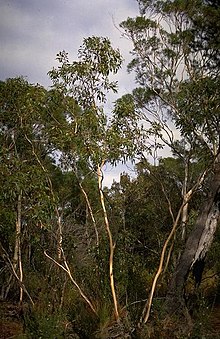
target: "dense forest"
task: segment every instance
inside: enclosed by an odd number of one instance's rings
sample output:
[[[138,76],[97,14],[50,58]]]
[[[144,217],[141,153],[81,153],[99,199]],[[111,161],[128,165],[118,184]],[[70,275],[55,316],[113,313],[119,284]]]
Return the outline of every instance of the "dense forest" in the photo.
[[[220,338],[220,234],[218,227],[220,208],[220,112],[219,43],[220,8],[218,0],[138,0],[139,14],[134,18],[128,18],[119,26],[123,37],[133,42],[132,58],[127,71],[135,74],[136,89],[113,102],[112,113],[106,107],[106,101],[110,92],[117,92],[117,75],[124,58],[106,37],[90,37],[84,39],[78,51],[78,60],[70,61],[67,51],[57,53],[58,67],[48,72],[52,85],[48,90],[38,84],[31,84],[23,77],[8,79],[0,82],[0,212],[0,312],[1,338],[76,338],[102,339],[125,338]],[[116,166],[120,163],[132,163],[136,174],[132,178],[125,172],[109,188],[103,185],[105,166]]]

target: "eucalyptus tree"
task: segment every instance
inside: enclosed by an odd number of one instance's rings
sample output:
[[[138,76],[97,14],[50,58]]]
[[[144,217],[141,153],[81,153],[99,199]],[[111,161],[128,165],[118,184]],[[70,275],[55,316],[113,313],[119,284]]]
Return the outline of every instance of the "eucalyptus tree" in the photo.
[[[39,229],[50,218],[52,210],[50,193],[46,178],[39,165],[38,160],[40,159],[45,163],[50,164],[46,142],[41,137],[43,122],[42,116],[45,106],[46,91],[39,85],[30,85],[24,78],[15,78],[1,82],[0,101],[0,119],[1,161],[0,165],[1,171],[1,232],[2,236],[1,241],[1,250],[6,262],[6,267],[9,267],[11,274],[5,276],[5,280],[2,285],[2,298],[6,297],[12,285],[13,277],[18,281],[20,289],[20,301],[22,303],[24,286],[23,283],[23,265],[24,257],[29,255],[27,249],[31,250],[30,242],[26,249],[24,244],[27,239],[32,237],[32,233],[36,227]]]
[[[59,93],[53,90],[48,91],[39,85],[31,85],[23,78],[15,78],[1,82],[0,105],[0,135],[1,149],[0,153],[1,185],[0,205],[1,209],[0,223],[1,231],[1,255],[4,260],[3,271],[1,278],[1,298],[11,297],[15,300],[19,299],[19,303],[23,303],[23,293],[27,294],[32,306],[35,302],[36,289],[32,286],[47,272],[48,266],[45,260],[43,249],[56,253],[55,257],[60,260],[63,236],[65,241],[70,232],[68,227],[63,231],[61,227],[61,220],[65,219],[66,225],[70,223],[78,223],[84,213],[85,208],[80,195],[76,180],[74,181],[70,173],[62,173],[61,169],[56,165],[56,153],[58,149],[54,142],[60,134],[68,124],[66,116],[66,99]],[[56,293],[55,300],[52,300],[54,308],[58,309],[63,302],[66,278],[60,275],[59,282],[60,292]],[[54,298],[49,288],[53,283],[54,276],[52,271],[47,282],[46,293],[50,299]],[[70,276],[79,291],[84,295],[76,281]],[[71,101],[72,108],[77,112],[77,105]],[[67,248],[73,245],[71,236]],[[43,298],[39,298],[37,302],[44,303]],[[71,213],[71,221],[68,219]],[[19,297],[17,290],[18,285]]]
[[[207,58],[207,67],[210,68],[218,74],[219,74],[219,61],[220,63],[219,56],[220,40],[219,36],[220,24],[220,8],[218,0],[204,0],[202,1],[198,1],[198,5],[195,11],[187,11],[187,16],[188,14],[193,23],[193,33],[195,37],[192,45],[195,50],[202,50],[206,54]]]
[[[116,238],[112,231],[102,185],[103,177],[103,167],[108,163],[114,163],[119,160],[128,158],[135,151],[135,145],[134,141],[135,133],[129,135],[129,131],[133,131],[137,126],[126,115],[121,116],[116,104],[111,116],[106,115],[104,107],[107,99],[107,95],[110,91],[117,92],[117,82],[110,80],[110,76],[116,74],[122,63],[122,58],[119,51],[111,46],[109,39],[97,37],[89,37],[83,41],[82,45],[78,51],[78,60],[70,62],[68,55],[64,50],[57,55],[57,59],[60,65],[49,72],[49,74],[52,80],[54,89],[60,93],[66,101],[66,122],[61,128],[61,133],[54,142],[61,153],[61,165],[75,174],[82,192],[84,196],[96,236],[96,246],[100,247],[100,240],[103,236],[103,227],[99,227],[92,207],[91,196],[85,187],[85,180],[91,173],[96,175],[103,223],[109,246],[109,258],[108,262],[110,287],[114,305],[114,312],[116,320],[120,319],[118,299],[116,292],[113,267],[114,252],[116,244]],[[70,105],[75,101],[79,108],[77,112]],[[124,128],[123,123],[126,123],[127,128]]]
[[[187,240],[186,245],[175,271],[167,298],[167,308],[172,314],[183,302],[183,290],[185,282],[190,270],[198,261],[203,259],[211,244],[219,219],[219,191],[220,187],[219,174],[220,141],[219,136],[219,85],[218,68],[210,66],[211,48],[214,47],[217,56],[217,46],[203,44],[203,48],[195,48],[195,43],[198,39],[199,26],[195,27],[196,12],[203,20],[205,1],[149,1],[139,0],[140,15],[135,18],[129,18],[121,24],[125,34],[133,43],[133,59],[128,67],[128,71],[135,71],[138,88],[133,91],[133,96],[136,110],[139,114],[139,118],[146,130],[154,132],[159,144],[168,145],[173,153],[180,157],[185,165],[185,177],[182,183],[183,200],[179,211],[174,219],[173,227],[163,249],[159,266],[148,302],[143,312],[143,323],[148,320],[155,284],[163,268],[165,253],[169,243],[176,231],[177,226],[181,220],[185,225],[188,211],[184,209],[195,192],[209,173],[209,193],[192,231]],[[189,164],[198,160],[201,164],[201,171],[194,185],[190,186],[189,180]],[[200,43],[204,42],[203,35],[201,35]],[[182,146],[179,148],[180,142],[176,135],[181,139]]]

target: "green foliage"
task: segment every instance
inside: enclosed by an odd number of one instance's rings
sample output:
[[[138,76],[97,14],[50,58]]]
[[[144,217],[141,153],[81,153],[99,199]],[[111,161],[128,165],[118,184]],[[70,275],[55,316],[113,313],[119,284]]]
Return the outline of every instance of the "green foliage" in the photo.
[[[51,201],[50,192],[46,178],[38,163],[37,157],[41,158],[46,156],[47,151],[43,144],[39,139],[42,123],[41,117],[44,110],[44,105],[45,91],[42,87],[30,85],[22,78],[8,79],[5,83],[1,83],[0,100],[0,138],[2,147],[0,153],[0,167],[2,175],[0,181],[1,186],[0,203],[2,212],[1,217],[1,227],[3,236],[2,240],[5,245],[10,240],[6,240],[15,227],[17,204],[18,195],[22,192],[22,201],[23,209],[22,214],[25,219],[24,224],[32,224],[34,219],[38,222],[44,223],[50,215],[51,209]],[[36,157],[32,154],[36,151]]]
[[[111,117],[106,114],[103,106],[106,102],[108,93],[117,91],[117,83],[109,78],[121,68],[122,58],[119,51],[113,48],[108,38],[93,37],[85,39],[78,52],[78,60],[71,62],[65,50],[57,55],[58,67],[49,72],[54,85],[49,91],[38,85],[32,85],[22,78],[10,79],[0,83],[0,169],[2,175],[0,179],[0,218],[1,244],[13,261],[18,199],[22,195],[21,208],[22,229],[20,240],[20,248],[24,274],[24,282],[35,303],[35,310],[25,313],[26,335],[31,338],[61,338],[69,336],[88,338],[110,335],[128,323],[129,335],[139,320],[156,271],[158,267],[161,252],[182,202],[184,193],[194,185],[204,169],[208,167],[219,151],[219,78],[216,74],[216,56],[211,60],[211,52],[216,48],[211,40],[210,16],[212,12],[217,19],[218,11],[213,1],[149,1],[139,0],[140,16],[129,18],[120,25],[133,43],[133,59],[127,69],[135,72],[138,87],[115,102]],[[126,174],[121,175],[120,182],[103,191],[114,244],[114,271],[121,323],[115,324],[109,274],[109,248],[104,226],[104,221],[97,184],[96,168],[106,163],[116,164],[120,160],[133,159],[137,155],[142,159],[136,165],[136,178],[132,179]],[[146,338],[156,336],[161,329],[162,305],[169,278],[184,244],[180,237],[181,229],[177,227],[169,270],[165,272],[159,283],[151,314],[154,324],[144,329]],[[209,188],[209,176],[204,183],[194,195],[189,204],[187,225],[188,231],[193,227],[201,203]],[[95,306],[98,315],[93,315],[59,265],[65,265],[66,259],[74,278]],[[154,155],[164,144],[169,146],[174,156],[155,160],[154,166],[146,160],[146,155]],[[2,294],[10,284],[10,273],[7,265],[1,261]],[[219,269],[216,258],[219,248],[218,235],[208,259],[210,264],[215,262],[215,272]],[[45,260],[44,249],[57,261],[57,267]],[[201,19],[206,12],[210,21],[203,25]],[[9,296],[18,298],[17,285]],[[175,140],[174,126],[178,131],[180,138]],[[66,256],[60,257],[60,243]],[[203,47],[199,56],[197,49],[201,42]],[[197,320],[201,315],[205,304],[201,305]],[[68,325],[70,329],[67,334],[64,325]],[[181,335],[179,329],[176,337]]]
[[[196,20],[197,16],[203,18],[204,12],[215,11],[214,22],[217,22],[218,8],[213,2],[207,4],[203,1],[164,1],[139,1],[141,16],[134,19],[129,18],[120,25],[132,42],[134,47],[132,54],[134,58],[128,66],[128,71],[135,71],[137,83],[141,86],[133,91],[134,102],[140,121],[144,121],[151,125],[152,129],[148,129],[164,141],[164,135],[168,131],[171,118],[175,125],[195,153],[199,151],[198,146],[203,149],[203,157],[207,156],[207,149],[211,156],[215,156],[219,145],[218,137],[219,131],[219,117],[218,109],[219,101],[217,68],[207,67],[212,61],[216,63],[216,54],[212,53],[214,48],[211,42],[205,44],[199,52],[195,48],[195,42],[201,42],[204,33],[204,42],[209,32],[209,24],[204,21],[204,28]],[[172,149],[173,137],[169,137],[166,142]]]
[[[213,79],[207,77],[196,81],[186,82],[182,83],[177,94],[177,98],[178,112],[176,118],[176,125],[180,128],[183,135],[196,139],[195,142],[199,143],[199,147],[204,146],[211,154],[216,155],[219,143],[218,137],[219,133],[219,113],[218,109],[219,99],[219,78],[215,78]]]
[[[64,338],[64,329],[62,325],[62,316],[58,314],[50,314],[43,313],[38,310],[38,312],[33,312],[29,315],[25,317],[26,331],[26,336],[27,338],[36,339],[42,338],[43,339],[59,339]]]
[[[101,164],[103,160],[115,163],[117,160],[129,158],[134,152],[135,139],[135,134],[138,130],[136,126],[131,124],[134,120],[133,113],[129,110],[123,120],[119,116],[119,106],[121,103],[117,102],[113,113],[112,119],[110,122],[104,111],[102,104],[106,102],[108,92],[112,91],[117,92],[117,83],[109,80],[110,74],[116,74],[122,63],[122,58],[118,50],[113,49],[108,38],[93,37],[84,39],[84,41],[78,52],[78,56],[79,60],[71,63],[66,52],[60,52],[57,57],[61,66],[49,72],[55,88],[64,98],[68,115],[67,123],[62,124],[62,138],[55,140],[57,146],[64,154],[68,160],[62,160],[73,166],[77,158],[77,169],[83,161],[91,166],[96,168],[97,164]],[[120,118],[122,123],[127,121],[126,126],[121,131],[119,124]],[[77,103],[81,110],[76,112],[73,102]]]
[[[197,8],[192,13],[188,13],[193,23],[193,33],[195,37],[193,44],[193,48],[197,51],[202,50],[207,57],[207,61],[206,66],[207,70],[211,69],[213,71],[214,69],[218,75],[219,68],[219,48],[220,44],[219,35],[220,9],[218,1],[214,0],[204,0],[199,2]]]
[[[116,91],[116,82],[109,82],[109,73],[116,73],[121,66],[122,58],[118,50],[114,50],[111,46],[109,39],[98,37],[90,37],[85,39],[78,52],[79,61],[69,62],[68,54],[64,50],[57,55],[57,59],[61,65],[57,70],[53,69],[49,74],[56,87],[60,88],[65,94],[72,95],[77,101],[80,106],[84,109],[92,108],[95,104],[96,100],[101,103],[105,101],[105,92],[108,92],[109,90]]]

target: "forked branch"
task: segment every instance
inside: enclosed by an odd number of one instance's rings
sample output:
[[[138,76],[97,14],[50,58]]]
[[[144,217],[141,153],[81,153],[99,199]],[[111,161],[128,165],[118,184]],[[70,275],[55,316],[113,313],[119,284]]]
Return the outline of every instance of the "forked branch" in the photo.
[[[149,318],[154,294],[157,282],[158,279],[163,270],[163,267],[166,250],[170,241],[175,234],[179,221],[181,217],[184,206],[189,202],[192,197],[192,196],[199,186],[201,185],[210,169],[206,169],[198,179],[194,186],[185,194],[182,205],[180,207],[177,215],[173,223],[173,226],[166,240],[162,249],[159,266],[153,281],[149,297],[147,302],[142,313],[142,315],[139,322],[138,327],[141,327],[142,324],[146,324]],[[170,204],[169,207],[170,209]]]
[[[97,312],[95,308],[92,304],[88,297],[85,294],[82,290],[78,283],[77,283],[73,277],[68,264],[64,255],[63,250],[64,249],[61,249],[63,256],[64,265],[61,264],[49,255],[48,255],[46,251],[44,251],[45,256],[51,260],[53,262],[59,267],[63,269],[68,275],[70,279],[74,285],[77,289],[79,293],[84,300],[89,306],[95,315],[97,315]]]

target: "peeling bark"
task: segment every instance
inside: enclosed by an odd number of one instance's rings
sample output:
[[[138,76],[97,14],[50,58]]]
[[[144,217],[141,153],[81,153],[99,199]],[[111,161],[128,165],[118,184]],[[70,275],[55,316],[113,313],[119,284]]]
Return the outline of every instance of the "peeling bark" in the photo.
[[[210,186],[208,198],[204,203],[197,218],[194,228],[188,238],[186,242],[185,248],[179,260],[178,264],[171,281],[166,300],[166,309],[169,314],[172,314],[185,305],[184,300],[184,286],[189,273],[195,263],[199,260],[203,259],[211,246],[220,216],[220,155],[219,153],[214,165],[214,171]]]

